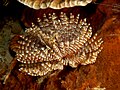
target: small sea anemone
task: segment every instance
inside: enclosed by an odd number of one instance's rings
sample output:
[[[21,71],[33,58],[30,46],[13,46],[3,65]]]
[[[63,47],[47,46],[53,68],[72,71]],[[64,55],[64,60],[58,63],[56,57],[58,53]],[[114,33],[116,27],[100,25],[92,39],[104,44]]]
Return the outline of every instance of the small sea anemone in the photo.
[[[96,34],[92,36],[92,29],[90,25],[86,21],[86,19],[82,20],[79,20],[79,13],[76,17],[73,15],[71,13],[69,18],[68,18],[65,13],[61,12],[59,19],[53,12],[52,16],[50,13],[47,18],[45,14],[44,17],[45,18],[41,21],[38,17],[38,25],[34,25],[34,23],[31,28],[26,29],[26,31],[24,35],[18,35],[13,38],[10,44],[10,49],[17,53],[16,54],[15,59],[20,62],[21,62],[20,68],[19,70],[33,76],[42,76],[47,74],[48,72],[59,69],[62,70],[64,66],[66,66],[68,65],[74,68],[81,64],[81,65],[94,64],[98,55],[101,51],[102,49],[101,44],[103,43],[102,38],[98,39],[96,39],[97,35],[98,34]]]

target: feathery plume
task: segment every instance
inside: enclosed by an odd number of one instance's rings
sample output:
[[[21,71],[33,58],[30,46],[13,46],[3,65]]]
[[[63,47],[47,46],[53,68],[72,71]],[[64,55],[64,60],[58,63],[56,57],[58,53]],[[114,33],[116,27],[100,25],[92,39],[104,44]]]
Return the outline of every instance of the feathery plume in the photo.
[[[98,55],[101,51],[102,49],[101,44],[103,43],[102,38],[98,39],[96,39],[97,35],[96,33],[93,37],[92,34],[92,29],[90,25],[86,21],[86,19],[82,20],[79,20],[79,14],[75,17],[74,15],[70,14],[70,18],[67,17],[65,13],[61,12],[59,19],[55,14],[54,12],[51,16],[51,14],[49,14],[48,19],[46,15],[44,15],[44,18],[42,22],[38,17],[38,21],[39,25],[35,25],[33,24],[31,28],[26,29],[26,31],[25,35],[19,35],[14,38],[13,39],[10,46],[11,49],[16,52],[16,57],[15,57],[18,61],[22,63],[19,70],[33,76],[42,76],[47,74],[48,72],[59,69],[62,70],[64,65],[69,65],[74,68],[78,66],[79,64],[84,65],[96,63],[95,62]]]

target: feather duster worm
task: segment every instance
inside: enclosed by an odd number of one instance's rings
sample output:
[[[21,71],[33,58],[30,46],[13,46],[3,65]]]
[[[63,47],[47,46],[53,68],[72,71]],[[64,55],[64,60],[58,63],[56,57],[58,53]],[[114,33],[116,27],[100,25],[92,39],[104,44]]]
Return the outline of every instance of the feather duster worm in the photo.
[[[48,8],[59,9],[67,7],[81,6],[86,6],[87,4],[92,2],[92,0],[18,0],[19,2],[31,8],[36,9],[44,9]]]
[[[79,64],[84,65],[96,63],[95,62],[98,55],[101,51],[102,49],[101,45],[103,41],[102,42],[102,38],[98,39],[96,39],[97,35],[96,33],[93,37],[92,34],[92,29],[89,24],[86,23],[86,19],[82,20],[79,20],[79,15],[75,17],[73,16],[75,15],[70,14],[70,17],[68,18],[65,13],[61,12],[61,14],[59,18],[54,14],[56,13],[50,14],[49,13],[48,19],[45,14],[44,17],[43,21],[42,22],[39,18],[38,21],[39,25],[38,26],[33,24],[31,28],[26,29],[26,31],[25,35],[19,35],[13,38],[12,43],[11,41],[10,48],[17,53],[15,59],[22,63],[19,70],[33,76],[42,76],[47,74],[48,72],[59,69],[62,70],[64,65],[65,66],[68,65],[74,68],[75,66],[76,68]]]

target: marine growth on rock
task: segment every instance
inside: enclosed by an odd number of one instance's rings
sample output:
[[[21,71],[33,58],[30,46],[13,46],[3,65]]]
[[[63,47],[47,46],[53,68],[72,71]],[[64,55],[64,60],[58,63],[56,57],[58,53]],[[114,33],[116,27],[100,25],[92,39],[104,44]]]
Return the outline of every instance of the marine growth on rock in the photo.
[[[19,2],[31,8],[36,9],[44,9],[48,8],[59,9],[67,7],[81,6],[85,6],[93,1],[91,0],[18,0]]]
[[[98,39],[96,38],[98,34],[92,35],[92,29],[90,25],[86,21],[86,19],[80,20],[79,19],[79,13],[76,17],[73,15],[71,13],[69,18],[68,18],[65,13],[61,12],[60,16],[58,18],[55,14],[55,13],[47,15],[49,16],[44,15],[44,19],[42,20],[41,21],[38,17],[38,25],[34,25],[34,23],[31,28],[27,28],[25,34],[23,35],[18,35],[13,38],[10,44],[10,49],[17,53],[16,54],[15,59],[20,62],[21,62],[19,70],[32,76],[41,76],[45,75],[49,72],[56,70],[63,70],[63,67],[68,65],[74,68],[75,68],[79,65],[86,65],[95,63],[96,59],[98,55],[101,51],[102,49],[101,44],[103,43],[102,38]]]

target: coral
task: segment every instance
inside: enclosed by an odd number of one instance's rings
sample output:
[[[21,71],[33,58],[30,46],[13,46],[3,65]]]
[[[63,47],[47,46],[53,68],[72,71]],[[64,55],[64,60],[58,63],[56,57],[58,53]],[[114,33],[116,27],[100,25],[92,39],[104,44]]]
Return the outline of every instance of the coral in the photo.
[[[86,6],[87,4],[92,2],[92,0],[31,0],[33,1],[29,0],[18,0],[19,2],[30,7],[30,8],[37,9],[44,9],[48,8],[59,9],[67,7],[81,6]]]
[[[50,13],[48,19],[45,14],[44,17],[43,21],[39,19],[38,20],[39,25],[38,26],[33,24],[32,27],[27,29],[25,35],[18,35],[12,39],[10,46],[11,50],[15,51],[16,52],[16,56],[15,59],[22,63],[20,66],[20,71],[28,73],[29,75],[36,76],[42,76],[47,74],[48,72],[59,69],[62,70],[64,65],[69,65],[74,68],[75,66],[76,68],[79,64],[84,65],[95,63],[96,59],[98,55],[101,51],[102,47],[101,46],[102,42],[103,42],[101,38],[97,40],[97,38],[96,40],[97,34],[95,34],[92,38],[92,29],[89,24],[86,23],[86,19],[82,20],[79,21],[79,15],[76,17],[73,16],[75,15],[70,14],[70,20],[66,15],[66,14],[61,12],[60,19],[53,13],[52,16]]]

